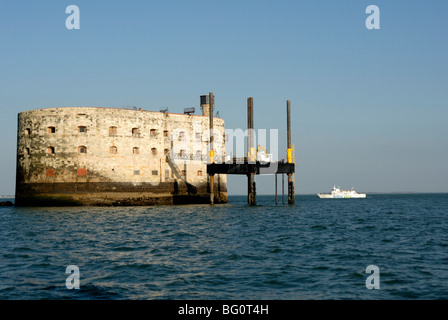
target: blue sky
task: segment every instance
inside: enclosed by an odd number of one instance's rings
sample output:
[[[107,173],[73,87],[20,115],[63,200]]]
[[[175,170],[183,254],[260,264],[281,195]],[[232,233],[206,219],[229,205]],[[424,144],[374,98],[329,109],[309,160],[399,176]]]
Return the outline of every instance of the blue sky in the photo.
[[[246,98],[254,96],[255,128],[279,128],[280,152],[286,152],[286,99],[292,100],[292,139],[296,149],[296,193],[328,192],[334,183],[346,189],[354,185],[360,191],[392,192],[397,191],[448,192],[448,19],[448,2],[444,0],[416,1],[343,0],[337,1],[198,0],[182,1],[92,1],[74,0],[36,1],[0,0],[0,147],[0,194],[14,194],[15,180],[17,113],[41,107],[98,106],[137,106],[152,110],[167,107],[173,112],[181,112],[186,107],[199,107],[199,96],[213,91],[216,97],[216,105],[228,128],[246,128]],[[372,3],[380,8],[381,30],[369,30],[365,27],[366,7]],[[65,8],[72,4],[80,8],[81,30],[67,30]],[[245,177],[229,177],[229,194],[246,194]],[[273,193],[273,177],[256,177],[258,194]]]

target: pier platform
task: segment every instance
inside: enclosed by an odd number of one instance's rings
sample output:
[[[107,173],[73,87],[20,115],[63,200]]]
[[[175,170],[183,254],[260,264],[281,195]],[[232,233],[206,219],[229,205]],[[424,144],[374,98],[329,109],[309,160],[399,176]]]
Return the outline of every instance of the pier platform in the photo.
[[[257,175],[268,174],[293,174],[295,171],[295,163],[280,162],[270,162],[266,163],[256,162],[248,162],[246,161],[242,163],[215,163],[207,164],[207,174],[213,175],[216,174],[223,174],[244,175],[253,174]]]

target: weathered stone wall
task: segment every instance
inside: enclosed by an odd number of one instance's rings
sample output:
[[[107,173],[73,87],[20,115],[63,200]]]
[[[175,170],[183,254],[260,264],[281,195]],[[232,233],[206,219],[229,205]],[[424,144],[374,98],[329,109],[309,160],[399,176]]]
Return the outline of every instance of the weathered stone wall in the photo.
[[[110,108],[80,107],[40,109],[18,113],[18,124],[16,205],[41,204],[43,198],[47,204],[67,201],[68,203],[93,205],[125,203],[130,204],[172,203],[174,197],[191,198],[185,202],[193,202],[200,197],[207,197],[208,189],[208,180],[206,165],[208,159],[209,119],[205,116]],[[215,137],[214,141],[215,157],[223,157],[225,152],[224,129],[224,119],[214,118]],[[226,175],[221,175],[215,189],[223,202],[227,201]],[[132,202],[133,198],[141,200]]]

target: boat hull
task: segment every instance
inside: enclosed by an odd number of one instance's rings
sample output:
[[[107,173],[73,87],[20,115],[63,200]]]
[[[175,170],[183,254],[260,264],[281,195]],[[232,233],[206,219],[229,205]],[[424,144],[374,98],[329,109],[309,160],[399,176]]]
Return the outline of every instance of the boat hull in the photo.
[[[335,199],[339,199],[360,198],[366,198],[366,194],[345,195],[340,195],[324,194],[318,194],[319,198],[326,199],[330,199],[330,198]]]

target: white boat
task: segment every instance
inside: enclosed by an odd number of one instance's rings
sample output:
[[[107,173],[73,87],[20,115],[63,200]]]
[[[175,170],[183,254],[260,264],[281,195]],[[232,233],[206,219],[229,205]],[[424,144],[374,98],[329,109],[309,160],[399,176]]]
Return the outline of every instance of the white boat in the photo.
[[[343,190],[338,187],[334,186],[331,192],[329,193],[320,193],[318,194],[319,198],[366,198],[366,194],[364,193],[357,193],[353,188],[350,190]]]

